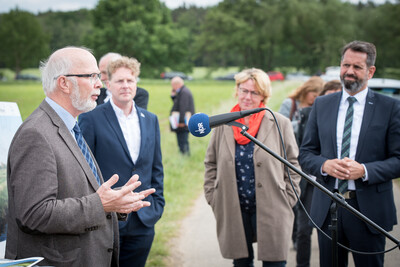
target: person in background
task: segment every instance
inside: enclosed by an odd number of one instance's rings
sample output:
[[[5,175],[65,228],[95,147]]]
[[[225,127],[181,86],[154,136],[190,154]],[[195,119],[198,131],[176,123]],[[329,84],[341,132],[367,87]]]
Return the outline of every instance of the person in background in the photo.
[[[189,132],[187,125],[188,121],[195,111],[194,100],[191,91],[185,86],[182,78],[177,76],[171,79],[171,97],[173,101],[173,105],[171,111],[171,115],[170,119],[175,121],[175,123],[171,125],[171,130],[175,131],[177,136],[177,140],[179,148],[181,154],[186,155],[190,155],[190,151],[189,144],[188,140]]]
[[[84,140],[76,120],[79,115],[96,107],[96,100],[101,86],[100,75],[96,60],[89,50],[76,47],[67,47],[55,51],[47,61],[41,63],[41,67],[43,87],[46,97],[40,105],[21,125],[14,137],[9,150],[7,169],[8,203],[8,226],[5,258],[10,259],[18,259],[37,256],[45,258],[40,264],[59,267],[110,266],[118,266],[118,239],[117,212],[126,214],[150,205],[144,198],[153,193],[155,189],[148,189],[138,193],[132,193],[140,184],[137,175],[127,177],[118,191],[110,188],[119,181],[118,175],[112,175],[107,182],[103,183],[103,177],[95,160]]]
[[[324,85],[324,81],[318,76],[313,76],[293,91],[283,102],[280,108],[279,113],[287,117],[291,120],[296,139],[298,146],[300,145],[302,138],[302,132],[298,130],[302,125],[302,119],[304,124],[307,108],[313,105],[315,99],[319,94],[322,90]],[[295,222],[293,226],[292,237],[293,247],[296,251],[298,248],[297,239],[297,225],[298,227],[297,218],[297,213],[299,208],[299,204],[294,207],[295,218]],[[297,256],[304,259],[306,263],[306,255],[311,254],[308,252],[310,249],[308,243],[303,238],[302,240],[303,246],[299,252],[297,252]],[[301,187],[307,187],[311,186],[307,182],[302,180],[300,184]],[[304,192],[306,188],[301,188],[301,191]],[[300,237],[304,236],[301,232]]]
[[[342,89],[342,85],[340,81],[338,80],[333,80],[326,83],[325,84],[323,90],[320,92],[320,96],[329,94],[341,91]]]
[[[288,254],[294,217],[292,208],[297,202],[294,190],[300,193],[299,186],[300,176],[290,170],[290,174],[294,187],[292,187],[288,174],[282,164],[241,134],[241,128],[224,125],[214,130],[206,152],[205,165],[204,191],[207,202],[211,206],[215,216],[217,225],[217,234],[220,248],[223,258],[233,259],[233,266],[253,266],[254,256],[252,242],[258,242],[258,259],[263,261],[263,266],[285,266]],[[271,96],[271,84],[268,75],[259,68],[246,69],[235,75],[236,93],[239,102],[232,108],[231,112],[247,110],[265,106]],[[256,138],[282,157],[284,157],[282,144],[277,126],[271,113],[264,111],[248,116],[237,121],[249,127],[248,133]],[[290,121],[280,114],[274,113],[283,136],[288,161],[295,166],[299,166],[297,161],[298,149]]]
[[[160,142],[160,132],[157,116],[135,105],[134,98],[136,91],[136,80],[140,72],[140,64],[135,58],[122,57],[111,62],[108,66],[108,77],[107,87],[112,95],[111,100],[92,111],[79,116],[79,124],[82,128],[82,132],[98,163],[104,177],[108,177],[109,173],[117,173],[121,180],[114,185],[118,187],[124,184],[126,179],[135,173],[140,176],[143,188],[155,188],[156,192],[145,199],[152,204],[149,208],[130,214],[126,222],[120,222],[120,253],[119,262],[121,267],[144,267],[151,248],[155,233],[154,226],[161,217],[164,209],[165,201],[163,194],[163,169]]]
[[[317,177],[317,182],[332,192],[339,194],[346,200],[347,204],[359,211],[386,231],[391,231],[397,222],[396,210],[393,197],[392,180],[400,176],[400,100],[374,92],[368,88],[368,80],[372,78],[375,72],[376,47],[371,43],[354,40],[343,47],[341,61],[340,74],[343,90],[339,93],[335,93],[317,98],[312,108],[300,150],[299,161],[303,170]],[[337,212],[338,236],[338,242],[356,251],[369,252],[379,252],[385,250],[385,236],[380,234],[373,228],[339,205]],[[331,237],[331,231],[329,227],[331,220],[330,208],[333,200],[320,190],[314,190],[311,209],[311,216],[314,221],[327,235]],[[354,264],[358,267],[384,267],[384,254],[366,254],[353,253]],[[332,242],[321,233],[317,233],[320,251],[320,266],[332,266]],[[348,251],[338,245],[338,266],[348,266]]]
[[[292,123],[294,132],[296,136],[298,132],[300,119],[300,110],[303,108],[312,106],[316,98],[322,90],[324,85],[324,81],[318,76],[313,76],[297,88],[282,102],[279,112],[290,119]],[[298,137],[296,141],[299,141]]]
[[[99,67],[101,74],[101,79],[103,83],[103,87],[100,89],[101,91],[96,102],[98,106],[99,105],[109,101],[111,94],[106,88],[107,84],[109,78],[107,72],[107,67],[110,62],[114,60],[118,59],[122,57],[119,53],[110,52],[104,55],[103,55],[99,61]],[[135,94],[134,100],[136,105],[144,109],[147,109],[149,98],[149,93],[144,88],[138,87],[137,86],[136,96]]]
[[[297,267],[310,267],[311,247],[311,238],[313,227],[310,222],[307,213],[309,214],[311,208],[311,204],[314,187],[305,180],[302,179],[300,183],[301,191],[300,199],[306,211],[298,204],[297,208],[296,223],[296,240],[295,242],[297,245],[296,257]],[[300,110],[300,120],[297,138],[299,146],[301,146],[301,144],[312,106],[306,107]],[[322,91],[321,90],[320,96],[336,92],[341,91],[342,87],[340,80],[334,80],[326,83],[325,84]],[[314,176],[309,176],[314,179]]]

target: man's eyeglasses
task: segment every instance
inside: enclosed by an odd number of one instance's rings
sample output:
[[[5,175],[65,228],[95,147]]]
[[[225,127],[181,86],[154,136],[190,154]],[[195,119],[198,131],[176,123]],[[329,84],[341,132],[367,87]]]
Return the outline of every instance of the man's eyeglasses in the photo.
[[[260,96],[260,93],[256,92],[257,91],[252,91],[245,89],[239,87],[239,92],[244,95],[248,95],[246,94],[250,93],[252,97]]]
[[[73,77],[79,77],[90,78],[90,82],[93,84],[97,81],[101,79],[101,73],[93,73],[89,74],[70,74],[60,75],[54,78],[56,79],[60,76]]]

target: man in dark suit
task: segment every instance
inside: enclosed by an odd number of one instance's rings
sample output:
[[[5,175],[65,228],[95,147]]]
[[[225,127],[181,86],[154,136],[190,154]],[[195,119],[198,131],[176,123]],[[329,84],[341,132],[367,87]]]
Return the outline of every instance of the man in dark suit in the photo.
[[[79,121],[83,134],[97,161],[104,177],[111,173],[117,173],[121,179],[115,186],[121,186],[132,174],[138,174],[142,183],[141,189],[155,188],[156,192],[147,199],[151,206],[138,212],[129,215],[127,222],[120,223],[120,267],[128,266],[132,267],[145,265],[154,237],[154,225],[161,218],[165,202],[163,195],[163,170],[160,143],[159,125],[157,116],[135,105],[133,100],[136,90],[136,79],[140,71],[140,63],[134,58],[121,57],[121,58],[111,62],[108,67],[110,78],[106,87],[112,94],[111,100],[92,111],[81,115]]]
[[[368,80],[372,78],[375,71],[376,48],[373,44],[359,41],[355,41],[348,44],[343,48],[341,62],[341,80],[344,91],[318,97],[314,103],[306,129],[299,156],[299,161],[303,170],[317,177],[317,181],[333,192],[338,192],[345,198],[346,202],[389,232],[397,222],[395,205],[393,199],[392,180],[400,176],[400,101],[377,93],[367,88]],[[340,206],[338,210],[338,242],[355,250],[370,252],[384,251],[385,245],[385,237]],[[329,210],[332,200],[320,190],[314,190],[311,211],[311,216],[318,226],[330,235],[329,225],[332,219]],[[332,266],[331,241],[319,232],[320,266]],[[356,266],[383,266],[384,258],[383,254],[375,255],[364,255],[353,252],[353,256]],[[348,258],[348,250],[338,247],[338,266],[347,266]]]
[[[103,55],[99,61],[99,67],[101,74],[101,79],[103,83],[104,86],[106,86],[108,79],[107,67],[110,62],[116,59],[121,58],[121,54],[111,52],[104,55]],[[147,109],[149,98],[149,93],[144,88],[138,87],[137,88],[137,90],[134,99],[136,105],[144,109]],[[102,87],[101,89],[100,87],[100,94],[97,99],[96,101],[97,105],[103,104],[104,103],[108,101],[111,96],[111,94],[107,89],[106,87]]]
[[[173,106],[171,112],[172,120],[175,120],[177,117],[176,125],[171,125],[171,129],[176,132],[177,136],[177,140],[180,151],[183,155],[190,155],[190,152],[188,139],[189,131],[187,125],[189,119],[194,113],[195,108],[192,94],[189,89],[185,86],[182,78],[177,76],[171,79],[171,85],[172,89],[171,93],[171,97],[173,101]]]
[[[151,204],[141,200],[149,195],[154,189],[145,190],[139,194],[131,192],[141,184],[137,180],[137,176],[125,180],[126,184],[119,182],[122,187],[119,191],[110,189],[118,180],[118,175],[113,175],[105,184],[98,166],[80,133],[76,121],[77,115],[92,109],[96,106],[95,100],[101,87],[100,76],[95,57],[85,48],[68,47],[56,51],[41,65],[43,85],[46,98],[40,105],[24,122],[15,135],[9,150],[7,169],[8,203],[8,226],[5,258],[16,259],[37,256],[45,257],[39,264],[55,266],[105,266],[118,266],[118,229],[116,212],[129,213]]]

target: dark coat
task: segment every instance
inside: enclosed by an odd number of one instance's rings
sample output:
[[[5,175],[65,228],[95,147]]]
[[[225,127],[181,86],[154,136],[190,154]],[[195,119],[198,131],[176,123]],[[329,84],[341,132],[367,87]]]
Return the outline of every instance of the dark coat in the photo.
[[[152,229],[157,221],[161,218],[165,202],[163,195],[163,169],[160,142],[160,134],[157,116],[141,108],[136,107],[140,125],[141,141],[139,156],[135,164],[133,163],[125,140],[117,118],[110,102],[108,102],[97,107],[92,111],[80,115],[79,122],[82,132],[100,167],[100,169],[105,179],[109,179],[113,174],[119,174],[119,180],[113,187],[118,187],[123,186],[130,178],[133,174],[138,174],[142,185],[136,190],[140,191],[155,187],[156,191],[145,199],[150,202],[151,206],[138,210],[137,214],[142,223],[150,229]],[[129,216],[127,222],[121,222],[119,227],[131,227],[134,216]],[[134,229],[123,229],[126,233],[134,231]]]
[[[393,197],[392,180],[400,176],[400,101],[369,90],[367,95],[364,113],[355,157],[356,161],[365,165],[368,173],[368,181],[364,182],[360,179],[355,180],[357,200],[360,212],[389,232],[397,222],[396,211]],[[338,111],[342,93],[340,92],[316,98],[308,122],[300,151],[299,160],[301,166],[304,171],[317,177],[317,181],[329,190],[333,191],[336,179],[329,176],[322,176],[321,167],[326,160],[337,158],[336,130]],[[323,224],[329,212],[331,199],[320,190],[314,190],[311,212],[311,216],[319,227]],[[376,232],[370,226],[371,231]]]
[[[187,112],[189,112],[190,116],[194,114],[195,110],[194,102],[192,94],[190,90],[185,86],[184,86],[182,87],[181,87],[179,92],[173,97],[172,96],[173,101],[173,105],[171,110],[171,114],[173,112],[179,112],[179,123],[188,123],[185,119]],[[184,130],[188,131],[187,125],[185,128],[180,130]]]

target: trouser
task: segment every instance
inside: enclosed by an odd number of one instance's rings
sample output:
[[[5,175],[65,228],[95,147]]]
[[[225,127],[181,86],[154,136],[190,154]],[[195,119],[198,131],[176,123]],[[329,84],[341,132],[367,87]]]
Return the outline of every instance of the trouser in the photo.
[[[188,138],[189,132],[187,131],[181,130],[176,132],[177,136],[177,140],[179,148],[181,153],[184,154],[190,155],[189,145]]]
[[[126,229],[120,230],[120,242],[119,265],[121,267],[144,267],[146,263],[152,244],[155,234],[154,227],[146,227],[140,220],[136,212],[132,212],[129,216],[133,217],[128,219],[132,225],[129,225],[135,230],[127,231]]]
[[[303,208],[298,203],[297,218],[297,231],[296,240],[297,246],[296,257],[297,267],[310,267],[311,245],[311,237],[313,228],[307,215]],[[301,200],[308,214],[310,212],[312,199],[313,189],[313,185],[306,185],[304,189],[301,193]]]
[[[385,247],[385,236],[378,234],[373,234],[368,228],[366,224],[350,212],[339,206],[338,209],[338,242],[354,250],[365,252],[375,252],[384,251]],[[322,234],[318,232],[318,237],[320,252],[320,267],[332,267],[332,242]],[[356,267],[383,267],[384,259],[384,254],[374,255],[366,255],[355,253],[353,253],[353,257]],[[338,245],[338,266],[348,266],[348,251]],[[328,228],[331,223],[331,217],[329,213],[321,229],[331,237],[331,233]],[[357,199],[346,199],[347,203],[357,210],[359,210]]]

